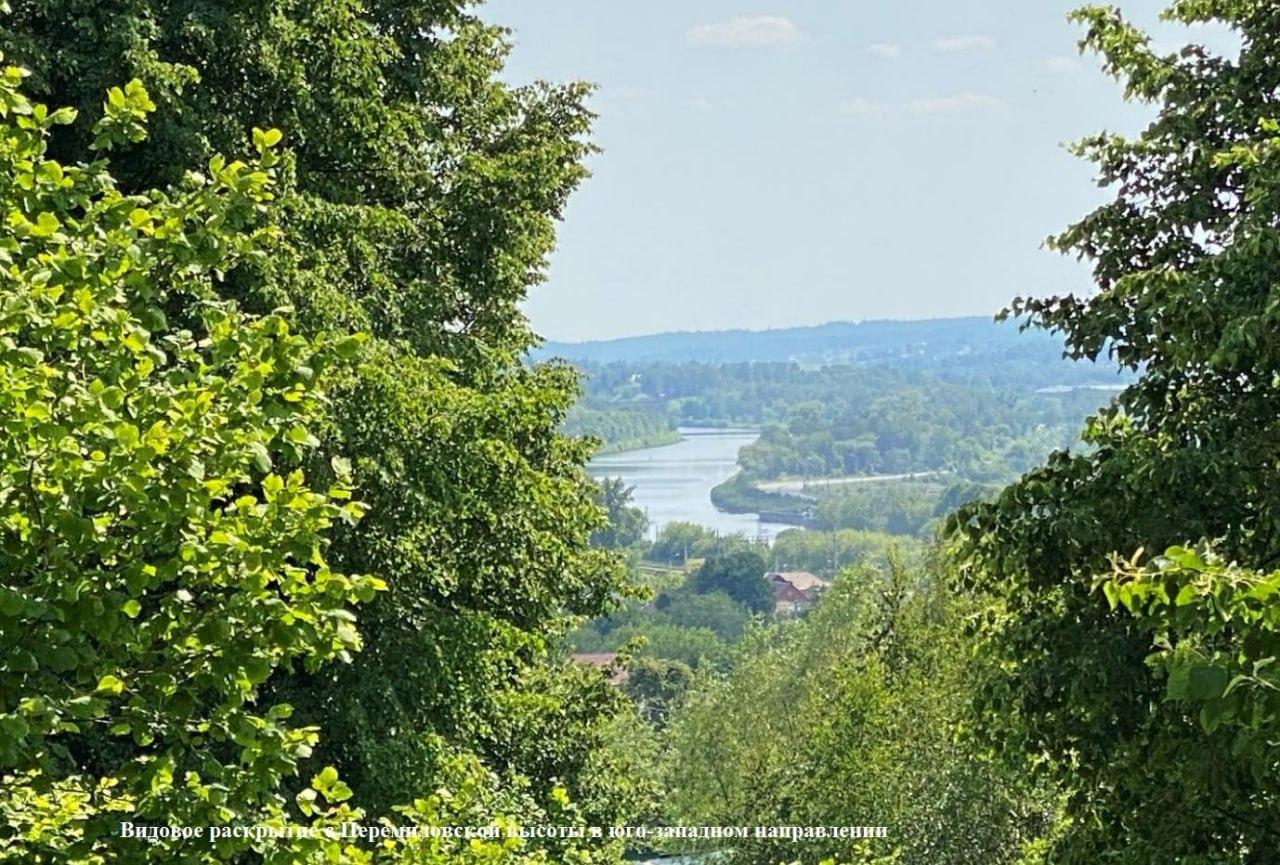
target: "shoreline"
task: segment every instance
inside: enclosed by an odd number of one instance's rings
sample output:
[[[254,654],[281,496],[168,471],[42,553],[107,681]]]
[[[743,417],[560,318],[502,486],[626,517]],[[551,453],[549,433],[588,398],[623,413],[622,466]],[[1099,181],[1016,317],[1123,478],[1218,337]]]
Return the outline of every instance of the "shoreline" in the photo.
[[[592,456],[592,460],[604,456],[616,456],[632,452],[677,444],[692,436],[703,435],[708,431],[727,433],[760,433],[759,427],[743,426],[724,426],[720,425],[694,426],[685,425],[669,431],[670,435],[657,435],[635,439],[627,439],[622,442],[604,446]]]

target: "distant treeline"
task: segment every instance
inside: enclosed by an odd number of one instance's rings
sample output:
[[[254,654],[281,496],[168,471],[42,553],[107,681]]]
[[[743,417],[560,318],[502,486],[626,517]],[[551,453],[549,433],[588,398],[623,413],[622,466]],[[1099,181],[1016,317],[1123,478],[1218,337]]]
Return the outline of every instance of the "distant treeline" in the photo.
[[[1018,394],[1028,397],[1047,388],[1078,388],[1082,391],[1068,390],[1068,395],[1082,393],[1096,405],[1106,401],[1105,392],[1086,388],[1124,383],[1115,373],[1104,375],[1090,364],[1025,365],[994,361],[962,371],[946,365],[927,370],[884,366],[838,365],[814,368],[794,363],[645,363],[583,364],[585,395],[591,408],[659,409],[671,422],[690,425],[759,424],[789,420],[794,407],[805,402],[825,402],[834,396],[846,407],[868,406],[875,397],[907,391],[920,391],[929,401],[943,397],[942,389],[962,388],[972,394]]]
[[[985,316],[902,321],[835,322],[814,326],[757,331],[739,330],[700,332],[678,332],[587,343],[548,343],[532,352],[534,359],[563,358],[577,364],[706,362],[716,364],[763,362],[797,362],[809,366],[840,364],[891,366],[902,368],[935,369],[946,367],[962,375],[994,365],[1015,365],[1021,369],[1053,369],[1056,376],[1079,376],[1086,367],[1063,360],[1061,343],[1042,332],[1020,332],[1015,323],[997,323]],[[1094,375],[1107,376],[1112,371],[1090,366]]]
[[[747,476],[755,480],[792,476],[864,475],[943,471],[977,482],[1007,481],[1039,462],[1048,452],[1076,444],[1083,419],[1106,402],[1107,394],[1086,390],[1055,394],[1019,393],[984,385],[898,380],[888,373],[873,377],[860,370],[849,370],[847,375],[823,381],[831,387],[793,405],[787,420],[766,426],[759,441],[743,449],[739,460]]]
[[[600,454],[604,454],[675,443],[681,440],[674,424],[665,414],[652,409],[611,406],[593,408],[584,402],[576,405],[568,414],[562,430],[567,434],[574,436],[591,436],[601,440]]]
[[[1084,418],[1108,401],[1110,394],[1074,381],[1061,391],[1040,392],[1051,386],[1049,371],[1035,367],[1014,372],[996,365],[982,374],[955,380],[936,372],[846,365],[810,369],[787,363],[728,364],[619,364],[585,368],[587,400],[570,415],[567,432],[599,436],[612,449],[656,443],[678,425],[755,425],[763,428],[760,441],[742,450],[741,464],[748,479],[942,471],[976,482],[1003,482],[1030,468],[1052,450],[1073,445]],[[1091,367],[1077,367],[1087,379]]]

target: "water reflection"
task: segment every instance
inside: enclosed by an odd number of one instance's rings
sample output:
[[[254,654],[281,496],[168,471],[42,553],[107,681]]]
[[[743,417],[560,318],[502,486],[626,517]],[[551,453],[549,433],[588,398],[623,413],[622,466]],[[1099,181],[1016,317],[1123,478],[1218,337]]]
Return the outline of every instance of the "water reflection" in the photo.
[[[775,535],[791,526],[763,522],[753,514],[736,515],[718,511],[711,503],[710,490],[737,472],[737,450],[759,438],[753,430],[729,429],[681,428],[682,441],[676,444],[600,457],[590,463],[588,469],[594,478],[621,477],[626,485],[634,487],[633,497],[636,505],[648,513],[651,538],[667,522],[680,521],[698,523],[722,534],[739,534],[771,541]]]

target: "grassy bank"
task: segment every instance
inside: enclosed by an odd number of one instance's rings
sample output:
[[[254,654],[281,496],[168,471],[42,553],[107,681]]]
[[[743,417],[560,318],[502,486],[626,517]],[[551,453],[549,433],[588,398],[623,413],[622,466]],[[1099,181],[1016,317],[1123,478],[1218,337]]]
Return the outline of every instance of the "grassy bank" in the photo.
[[[711,490],[710,497],[713,504],[720,510],[733,514],[759,513],[766,512],[782,516],[793,516],[797,521],[801,520],[810,505],[805,500],[792,496],[779,493],[767,492],[756,488],[741,472]]]
[[[598,456],[616,454],[625,452],[669,445],[679,443],[683,439],[676,430],[663,430],[644,435],[613,441],[605,442],[596,454]]]

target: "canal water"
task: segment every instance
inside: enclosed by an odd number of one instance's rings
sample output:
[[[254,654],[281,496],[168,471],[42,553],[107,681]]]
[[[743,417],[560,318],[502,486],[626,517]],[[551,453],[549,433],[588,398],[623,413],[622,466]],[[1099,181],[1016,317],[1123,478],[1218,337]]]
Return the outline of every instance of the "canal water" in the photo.
[[[587,468],[594,478],[622,478],[625,484],[634,488],[633,503],[646,512],[649,519],[649,536],[653,537],[667,522],[677,521],[697,523],[722,534],[739,534],[768,541],[790,526],[762,521],[754,514],[728,514],[716,509],[709,498],[711,489],[736,474],[738,449],[758,439],[757,431],[740,429],[680,428],[682,441],[671,445],[602,456],[592,461]]]

